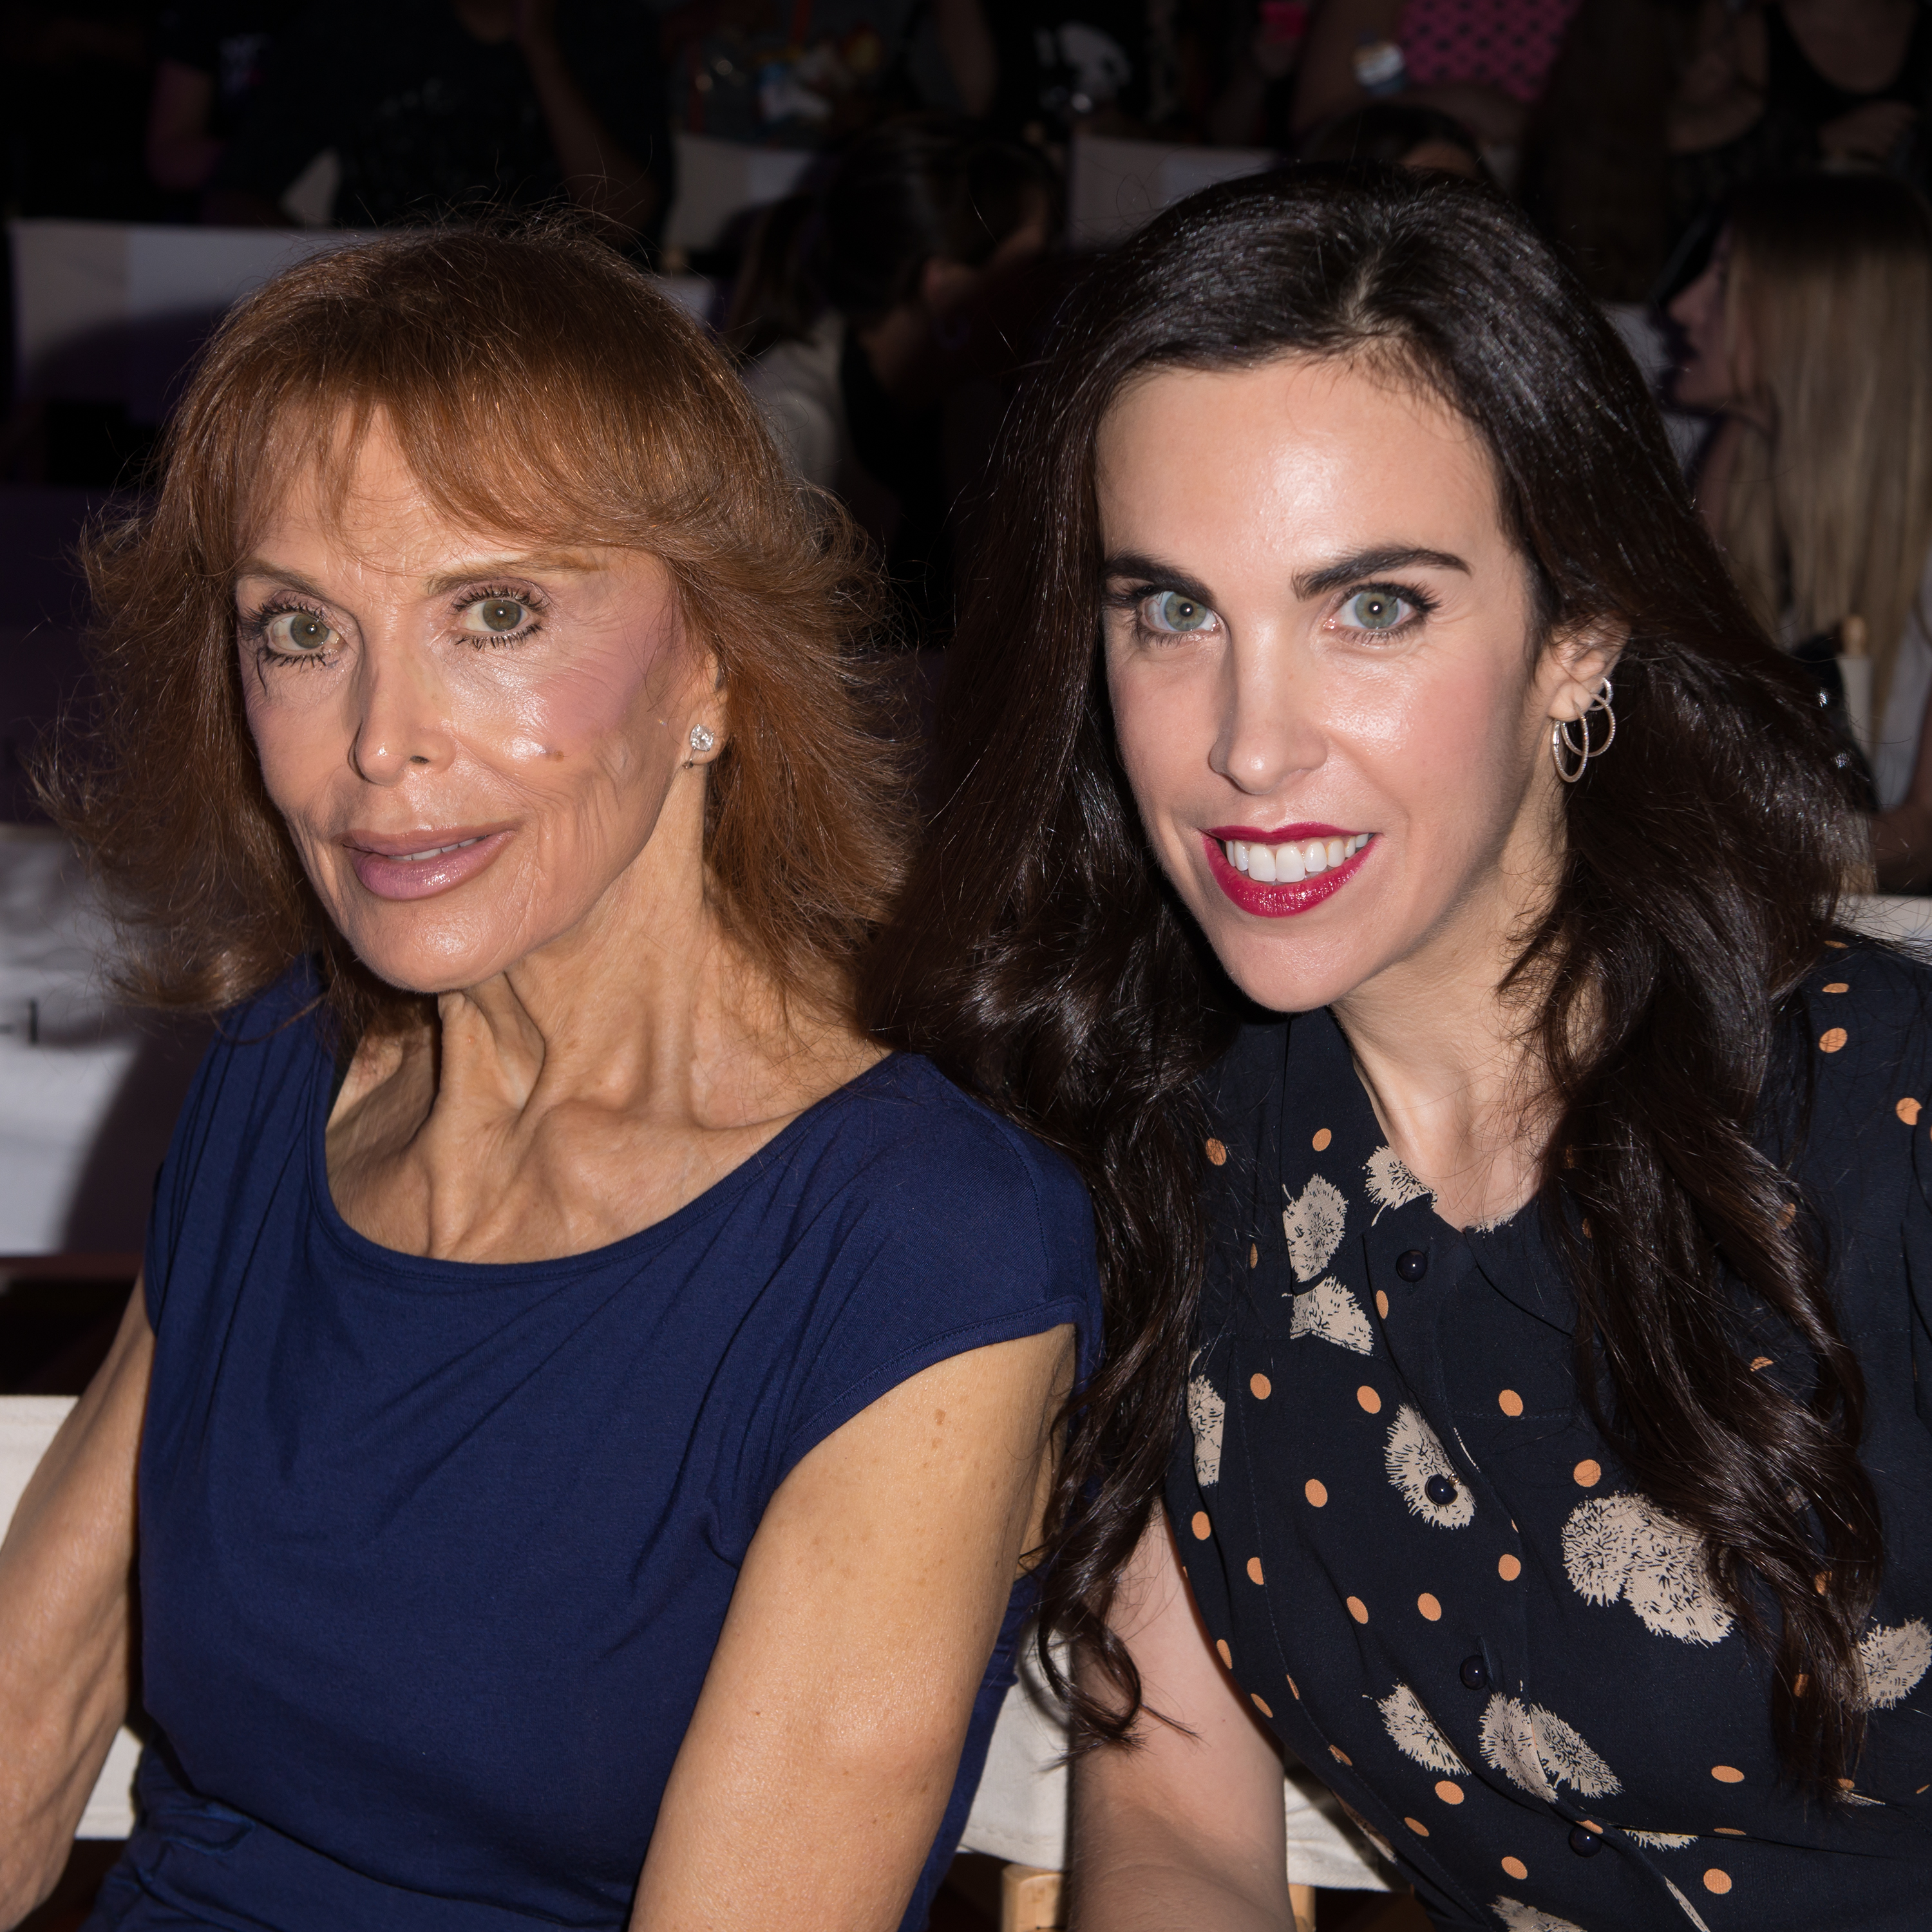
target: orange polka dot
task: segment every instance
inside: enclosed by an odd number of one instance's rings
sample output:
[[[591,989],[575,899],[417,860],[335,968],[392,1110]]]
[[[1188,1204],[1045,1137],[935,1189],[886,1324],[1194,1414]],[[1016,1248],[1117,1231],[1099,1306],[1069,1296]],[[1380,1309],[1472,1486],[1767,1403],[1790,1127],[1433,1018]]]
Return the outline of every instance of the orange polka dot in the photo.
[[[1264,1374],[1257,1372],[1250,1378],[1250,1387],[1252,1394],[1258,1400],[1266,1400],[1271,1394],[1272,1385],[1270,1378]]]
[[[1454,1805],[1464,1802],[1465,1794],[1453,1780],[1444,1779],[1438,1782],[1434,1787],[1436,1794],[1442,1802]]]
[[[1729,1874],[1720,1869],[1714,1868],[1708,1870],[1703,1874],[1702,1882],[1706,1890],[1715,1894],[1726,1894],[1732,1888],[1732,1881]]]
[[[1509,1582],[1516,1580],[1521,1574],[1522,1567],[1520,1559],[1514,1553],[1506,1552],[1498,1558],[1497,1567],[1498,1574],[1503,1581]]]
[[[1226,1640],[1216,1640],[1215,1648],[1224,1666],[1232,1670],[1232,1655],[1229,1646]]]
[[[1721,1764],[1712,1767],[1711,1774],[1714,1780],[1721,1783],[1734,1784],[1743,1782],[1744,1775],[1742,1771],[1734,1767]]]
[[[1915,1097],[1907,1096],[1897,1102],[1894,1111],[1900,1120],[1909,1126],[1916,1125],[1919,1120],[1922,1109],[1921,1102]]]
[[[1580,1232],[1585,1239],[1594,1239],[1591,1222],[1586,1216],[1580,1220]]]
[[[1258,1694],[1250,1694],[1252,1702],[1264,1717],[1271,1720],[1274,1714],[1270,1708]]]
[[[1314,1151],[1324,1152],[1332,1144],[1332,1131],[1324,1127],[1318,1130],[1312,1137],[1312,1144]]]
[[[1417,1607],[1419,1612],[1424,1618],[1432,1622],[1442,1619],[1442,1608],[1438,1599],[1431,1593],[1424,1592],[1417,1598]]]
[[[1826,1053],[1835,1053],[1846,1045],[1849,1036],[1846,1029],[1834,1027],[1827,1030],[1818,1040],[1819,1049]]]
[[[1347,1608],[1352,1617],[1359,1624],[1366,1624],[1369,1619],[1369,1612],[1364,1603],[1358,1598],[1351,1595],[1346,1600]]]
[[[1528,1877],[1528,1869],[1525,1862],[1514,1856],[1505,1856],[1501,1861],[1502,1868],[1508,1876],[1520,1881]]]
[[[1286,1678],[1292,1695],[1299,1702],[1300,1694],[1297,1685],[1291,1676]]]
[[[1246,1572],[1250,1580],[1257,1586],[1262,1586],[1264,1582],[1263,1567],[1259,1557],[1250,1557],[1246,1565]]]
[[[1250,1254],[1250,1263],[1251,1269],[1258,1266],[1258,1246],[1251,1243]]]
[[[1780,1228],[1788,1228],[1793,1224],[1796,1218],[1797,1209],[1795,1203],[1786,1203],[1780,1210],[1777,1218]]]
[[[1822,1595],[1829,1594],[1830,1576],[1828,1572],[1821,1571],[1814,1576],[1814,1588],[1817,1594]]]
[[[1773,1365],[1773,1358],[1760,1355],[1753,1358],[1749,1365],[1750,1371],[1755,1372]]]
[[[1580,1486],[1588,1488],[1594,1486],[1601,1479],[1602,1470],[1600,1463],[1593,1459],[1586,1458],[1579,1462],[1573,1470],[1573,1478]]]
[[[1834,950],[1846,950],[1846,943],[1828,939],[1825,941],[1826,946]]]
[[[1217,1166],[1225,1164],[1228,1157],[1227,1148],[1218,1138],[1210,1138],[1205,1142],[1205,1151],[1210,1162]]]
[[[1211,1534],[1211,1526],[1209,1518],[1204,1511],[1197,1510],[1192,1518],[1190,1527],[1196,1540],[1206,1540]]]
[[[1325,1506],[1328,1498],[1328,1493],[1324,1485],[1318,1479],[1310,1479],[1304,1484],[1304,1494],[1310,1505],[1318,1508]]]
[[[1838,994],[1846,992],[1850,989],[1847,982],[1834,982],[1826,983],[1822,988],[1823,992],[1828,994]]]
[[[1505,1415],[1513,1418],[1520,1417],[1524,1412],[1524,1404],[1520,1394],[1512,1389],[1505,1388],[1499,1392],[1498,1400],[1499,1407]]]
[[[1724,1827],[1712,1828],[1715,1834],[1744,1837],[1748,1834],[1740,1828]]]
[[[1404,1824],[1414,1834],[1426,1838],[1430,1835],[1428,1828],[1423,1822],[1412,1816],[1405,1816]]]
[[[1352,1768],[1352,1760],[1339,1747],[1332,1744],[1329,1747],[1332,1756],[1338,1762]]]
[[[1378,1315],[1384,1319],[1387,1318],[1389,1310],[1389,1301],[1385,1291],[1378,1288],[1376,1293],[1375,1300]]]
[[[1366,1412],[1373,1414],[1378,1412],[1382,1406],[1382,1400],[1378,1394],[1372,1387],[1364,1384],[1358,1388],[1356,1394],[1358,1402]]]
[[[1799,1672],[1792,1684],[1793,1697],[1802,1697],[1805,1694],[1808,1684],[1808,1675]]]

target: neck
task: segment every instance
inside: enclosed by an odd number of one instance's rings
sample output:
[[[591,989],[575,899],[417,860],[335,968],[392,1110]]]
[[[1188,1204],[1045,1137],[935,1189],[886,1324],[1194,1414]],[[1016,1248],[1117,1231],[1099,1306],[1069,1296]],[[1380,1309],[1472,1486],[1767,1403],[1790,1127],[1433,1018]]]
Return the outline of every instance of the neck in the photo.
[[[1538,850],[1508,850],[1480,887],[1415,950],[1334,1003],[1333,1010],[1348,1040],[1366,1089],[1395,1154],[1436,1194],[1438,1214],[1458,1228],[1495,1220],[1511,1214],[1537,1191],[1550,1125],[1540,1059],[1534,1046],[1534,995],[1503,989],[1521,942],[1555,887],[1554,844],[1538,840]]]

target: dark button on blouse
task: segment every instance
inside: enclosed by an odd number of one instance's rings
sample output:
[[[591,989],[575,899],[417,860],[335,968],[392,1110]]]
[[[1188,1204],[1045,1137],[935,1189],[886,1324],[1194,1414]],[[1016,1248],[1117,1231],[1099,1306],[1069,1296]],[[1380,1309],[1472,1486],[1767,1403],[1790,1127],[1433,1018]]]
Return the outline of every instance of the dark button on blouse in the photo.
[[[1207,1171],[1215,1230],[1184,1433],[1168,1480],[1168,1510],[1189,1535],[1189,1580],[1222,1659],[1288,1750],[1324,1778],[1416,1886],[1437,1927],[1527,1932],[1906,1930],[1932,1923],[1932,1436],[1918,1412],[1914,1378],[1932,1351],[1932,973],[1876,950],[1838,950],[1805,998],[1810,1116],[1793,1171],[1825,1220],[1844,1331],[1864,1369],[1869,1410],[1862,1450],[1888,1532],[1886,1576],[1863,1644],[1874,1708],[1853,1804],[1829,1810],[1798,1798],[1779,1774],[1762,1659],[1713,1586],[1696,1538],[1642,1495],[1582,1410],[1572,1371],[1572,1293],[1534,1207],[1491,1228],[1453,1231],[1382,1136],[1338,1026],[1322,1011],[1244,1031],[1208,1096],[1222,1164]],[[1765,1317],[1764,1372],[1802,1377],[1798,1340]],[[1391,1298],[1375,1284],[1426,1268],[1430,1294]]]

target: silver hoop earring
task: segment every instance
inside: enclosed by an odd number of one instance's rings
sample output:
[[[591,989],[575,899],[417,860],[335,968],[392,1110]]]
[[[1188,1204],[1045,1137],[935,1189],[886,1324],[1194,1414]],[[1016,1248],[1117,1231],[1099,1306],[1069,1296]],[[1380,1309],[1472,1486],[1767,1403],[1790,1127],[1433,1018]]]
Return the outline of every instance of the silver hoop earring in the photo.
[[[1551,752],[1558,776],[1566,784],[1574,784],[1581,778],[1589,760],[1607,750],[1614,740],[1617,727],[1612,700],[1613,692],[1611,679],[1606,676],[1579,719],[1555,722],[1552,728]],[[1600,711],[1607,720],[1607,728],[1600,744],[1592,744],[1589,718]],[[1580,745],[1570,736],[1574,725],[1581,739]]]
[[[711,750],[716,742],[715,735],[709,728],[700,724],[691,728],[688,742],[692,752],[701,754]]]

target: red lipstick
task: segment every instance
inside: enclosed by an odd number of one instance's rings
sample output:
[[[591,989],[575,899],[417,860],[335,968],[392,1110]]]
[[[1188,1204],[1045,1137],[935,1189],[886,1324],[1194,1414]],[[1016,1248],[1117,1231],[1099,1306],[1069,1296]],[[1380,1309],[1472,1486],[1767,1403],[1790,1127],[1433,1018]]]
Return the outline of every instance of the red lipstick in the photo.
[[[1312,840],[1356,836],[1342,828],[1309,822],[1268,831],[1244,827],[1216,827],[1202,835],[1210,872],[1225,895],[1241,910],[1262,917],[1284,919],[1310,910],[1329,898],[1355,876],[1374,848],[1374,840],[1342,862],[1296,882],[1266,883],[1252,879],[1232,865],[1222,847],[1223,841],[1282,848]]]

